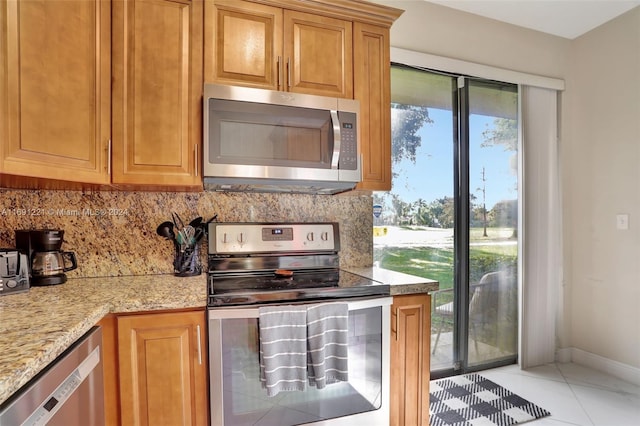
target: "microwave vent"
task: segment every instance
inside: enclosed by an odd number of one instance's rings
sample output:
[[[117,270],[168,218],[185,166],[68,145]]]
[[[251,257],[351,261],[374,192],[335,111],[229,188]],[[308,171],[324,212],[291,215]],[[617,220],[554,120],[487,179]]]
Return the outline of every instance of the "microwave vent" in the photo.
[[[281,193],[331,195],[353,190],[356,184],[355,182],[317,181],[286,180],[270,179],[221,178],[220,178],[204,177],[204,187],[205,191],[228,192]]]

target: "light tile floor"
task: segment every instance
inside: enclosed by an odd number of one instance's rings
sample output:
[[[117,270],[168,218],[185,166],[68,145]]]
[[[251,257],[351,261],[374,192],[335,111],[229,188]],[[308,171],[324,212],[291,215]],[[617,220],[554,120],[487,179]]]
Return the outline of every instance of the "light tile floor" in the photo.
[[[516,365],[487,370],[480,372],[485,377],[549,411],[551,416],[528,423],[534,426],[559,426],[566,425],[593,426],[640,426],[640,387],[601,372],[573,363],[550,364],[525,370]]]

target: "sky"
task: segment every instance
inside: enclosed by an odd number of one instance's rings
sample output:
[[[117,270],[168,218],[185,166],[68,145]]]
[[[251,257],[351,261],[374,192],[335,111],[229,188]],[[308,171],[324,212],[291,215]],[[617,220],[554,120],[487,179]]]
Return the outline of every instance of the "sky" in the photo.
[[[433,122],[422,127],[419,133],[422,138],[421,146],[418,150],[415,165],[407,159],[393,165],[393,172],[401,175],[393,180],[392,192],[398,195],[406,202],[412,202],[421,198],[427,202],[446,196],[453,197],[453,155],[451,111],[429,108],[429,115]],[[499,201],[517,198],[516,184],[517,180],[516,171],[511,169],[511,164],[518,164],[515,160],[515,152],[505,151],[504,146],[479,147],[483,140],[482,132],[493,125],[493,117],[471,115],[470,120],[471,139],[470,144],[470,187],[473,194],[477,196],[476,203],[482,202],[482,192],[478,189],[482,187],[482,168],[485,168],[486,207],[489,210]]]

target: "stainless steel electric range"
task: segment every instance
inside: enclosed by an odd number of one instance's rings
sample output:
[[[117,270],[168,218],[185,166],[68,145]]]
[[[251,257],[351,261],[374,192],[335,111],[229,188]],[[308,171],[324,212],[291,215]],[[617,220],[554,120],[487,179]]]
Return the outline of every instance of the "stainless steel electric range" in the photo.
[[[209,352],[211,383],[211,425],[272,425],[282,426],[303,424],[348,425],[364,422],[371,424],[387,424],[389,417],[389,391],[390,287],[340,269],[339,263],[340,237],[338,223],[213,223],[209,223],[208,278]],[[311,306],[329,303],[348,304],[348,379],[319,389],[310,385],[303,390],[282,392],[275,396],[268,396],[260,376],[260,353],[259,318],[260,308],[266,306]]]

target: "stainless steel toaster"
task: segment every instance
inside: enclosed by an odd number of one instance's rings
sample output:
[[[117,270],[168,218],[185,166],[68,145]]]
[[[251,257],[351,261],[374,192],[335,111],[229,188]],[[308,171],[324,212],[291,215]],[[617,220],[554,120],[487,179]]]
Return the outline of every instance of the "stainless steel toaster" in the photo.
[[[29,276],[29,261],[27,255],[21,253],[17,250],[13,249],[0,249],[0,296],[19,292],[28,291],[30,287]]]

